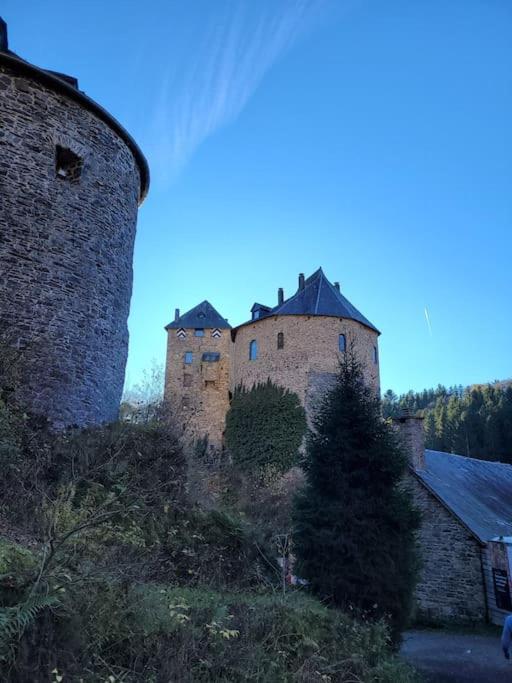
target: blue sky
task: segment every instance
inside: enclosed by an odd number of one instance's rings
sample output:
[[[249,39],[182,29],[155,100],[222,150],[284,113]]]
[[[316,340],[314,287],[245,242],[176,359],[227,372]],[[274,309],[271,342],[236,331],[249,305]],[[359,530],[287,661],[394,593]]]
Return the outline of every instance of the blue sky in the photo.
[[[234,325],[247,319],[253,301],[275,304],[279,285],[290,295],[296,288],[298,272],[312,273],[321,264],[330,280],[340,280],[343,293],[380,329],[381,385],[399,392],[442,384],[467,384],[511,377],[512,124],[512,2],[508,0],[234,0],[124,1],[73,3],[2,0],[1,13],[9,24],[10,48],[33,63],[77,76],[82,89],[116,116],[133,135],[147,155],[152,172],[151,192],[140,210],[135,255],[128,382],[134,384],[153,359],[165,360],[165,326],[176,307],[186,310],[206,298]],[[424,316],[427,306],[432,329]]]

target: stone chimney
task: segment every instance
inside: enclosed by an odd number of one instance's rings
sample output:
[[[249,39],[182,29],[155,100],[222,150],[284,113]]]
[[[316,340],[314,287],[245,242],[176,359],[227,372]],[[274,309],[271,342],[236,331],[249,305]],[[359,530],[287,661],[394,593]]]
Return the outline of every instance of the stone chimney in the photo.
[[[177,321],[179,319],[180,315],[180,310],[181,309],[177,308],[175,310],[175,316],[174,320]]]
[[[7,25],[5,21],[0,17],[0,51],[8,51],[8,36]]]
[[[278,305],[282,305],[284,301],[284,293],[283,288],[279,288],[278,291]]]
[[[399,417],[394,419],[394,423],[400,436],[401,442],[407,450],[411,466],[415,469],[425,469],[425,443],[423,425],[423,417],[414,416],[409,409],[403,409]]]
[[[340,292],[340,283],[336,281],[335,283],[334,281],[334,286],[337,291]]]
[[[303,273],[300,273],[298,277],[298,280],[299,290],[303,290],[305,287],[305,278]]]

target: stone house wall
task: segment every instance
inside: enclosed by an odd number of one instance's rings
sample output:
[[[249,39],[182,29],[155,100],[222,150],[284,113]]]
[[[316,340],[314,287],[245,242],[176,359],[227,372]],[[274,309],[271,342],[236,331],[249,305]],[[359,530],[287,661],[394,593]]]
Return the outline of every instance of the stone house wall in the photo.
[[[486,617],[486,599],[481,557],[482,547],[472,534],[431,494],[412,472],[408,477],[407,483],[414,497],[415,504],[421,512],[422,520],[418,538],[422,563],[420,578],[416,592],[416,601],[419,614],[430,619],[439,620],[469,620],[484,621]]]
[[[212,336],[213,329],[204,329],[204,337],[196,337],[193,329],[185,329],[186,336],[182,339],[176,329],[169,329],[168,333],[164,399],[170,406],[179,428],[183,430],[188,440],[193,441],[208,436],[209,443],[217,447],[222,446],[226,414],[229,408],[230,394],[230,371],[232,344],[229,328],[220,330],[220,337]],[[203,353],[220,353],[220,361],[212,362],[202,360]],[[192,352],[192,363],[185,364],[185,352]]]
[[[30,411],[47,416],[54,426],[92,424],[116,419],[123,385],[128,343],[127,319],[132,288],[132,260],[141,175],[132,151],[116,131],[89,109],[56,89],[0,63],[0,327],[1,341],[20,350],[23,377],[17,397]],[[68,170],[59,166],[59,147],[68,158]]]

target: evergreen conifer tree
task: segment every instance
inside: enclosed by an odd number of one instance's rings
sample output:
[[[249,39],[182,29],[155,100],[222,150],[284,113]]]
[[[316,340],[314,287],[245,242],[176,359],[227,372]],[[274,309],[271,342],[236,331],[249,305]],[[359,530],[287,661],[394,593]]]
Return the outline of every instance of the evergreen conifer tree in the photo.
[[[396,644],[409,618],[418,565],[415,532],[419,524],[419,516],[403,483],[407,460],[398,443],[394,430],[381,416],[380,401],[364,383],[360,363],[350,349],[341,365],[335,386],[324,401],[315,421],[315,429],[309,440],[305,462],[306,484],[297,497],[294,518],[294,547],[299,575],[308,580],[313,592],[333,606],[362,610],[374,618],[385,617],[389,622],[393,639]]]

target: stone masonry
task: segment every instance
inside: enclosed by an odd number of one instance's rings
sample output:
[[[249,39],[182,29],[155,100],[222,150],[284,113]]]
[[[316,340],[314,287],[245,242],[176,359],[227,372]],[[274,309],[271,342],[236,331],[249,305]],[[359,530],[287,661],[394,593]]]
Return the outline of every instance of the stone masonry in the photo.
[[[55,427],[100,423],[116,419],[123,384],[128,342],[127,320],[132,288],[132,260],[138,204],[147,190],[148,175],[143,156],[129,136],[111,116],[61,77],[35,68],[8,51],[0,53],[0,343],[17,348],[23,373],[16,397],[29,411],[46,416]]]
[[[420,511],[422,520],[418,538],[422,564],[419,582],[416,591],[416,599],[419,615],[435,620],[482,621],[486,613],[486,601],[481,560],[482,547],[474,537],[424,486],[415,476],[410,474],[410,486],[416,505]]]

